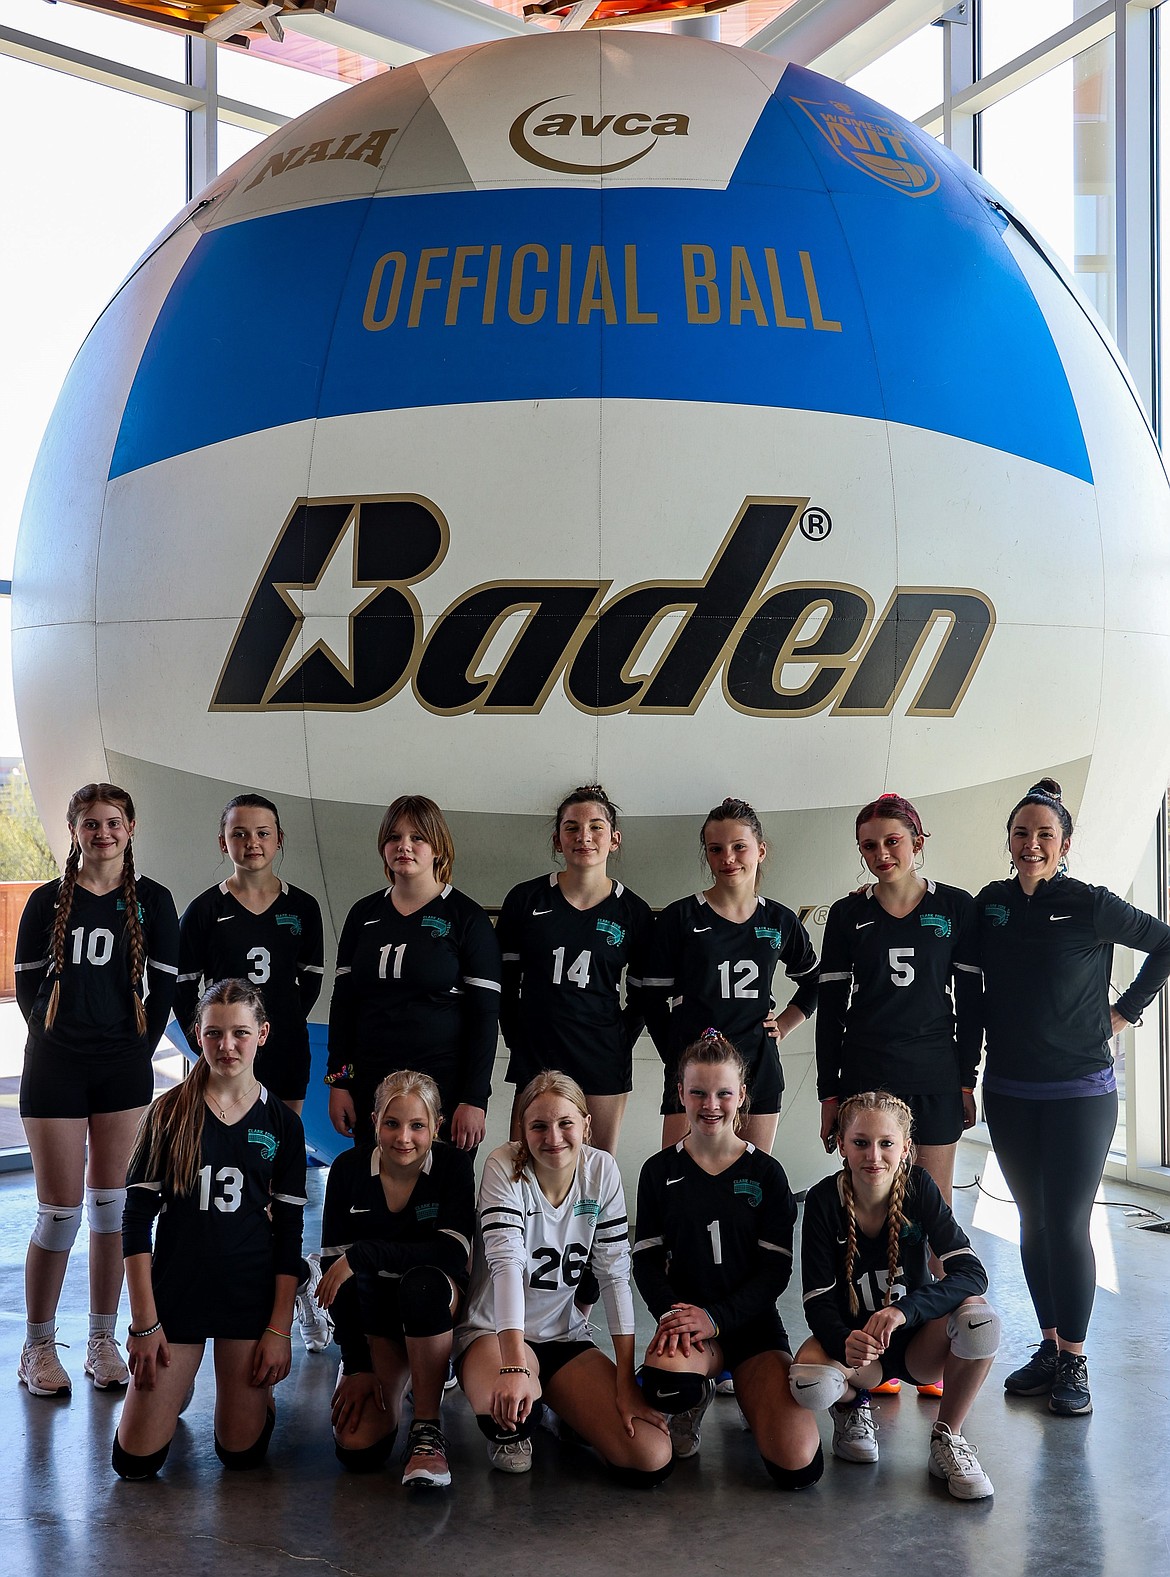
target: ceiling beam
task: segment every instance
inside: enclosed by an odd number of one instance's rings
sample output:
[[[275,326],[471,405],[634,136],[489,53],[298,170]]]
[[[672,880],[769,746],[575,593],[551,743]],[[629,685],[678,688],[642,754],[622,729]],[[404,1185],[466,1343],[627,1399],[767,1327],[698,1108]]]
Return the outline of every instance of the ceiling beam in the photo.
[[[288,13],[282,20],[286,29],[397,66],[450,49],[504,38],[546,33],[547,29],[536,27],[479,0],[338,0],[333,15]]]
[[[810,68],[844,81],[951,8],[951,0],[798,0],[747,41],[745,46]]]

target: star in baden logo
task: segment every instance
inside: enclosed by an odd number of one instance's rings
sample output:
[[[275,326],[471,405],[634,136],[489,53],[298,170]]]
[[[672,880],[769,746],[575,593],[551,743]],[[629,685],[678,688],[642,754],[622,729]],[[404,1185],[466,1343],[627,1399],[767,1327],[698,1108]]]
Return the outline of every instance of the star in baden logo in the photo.
[[[316,578],[308,583],[274,581],[273,588],[297,619],[275,684],[278,688],[319,652],[330,662],[349,685],[353,686],[355,670],[353,629],[356,616],[379,595],[380,585],[370,588],[360,584],[357,563],[357,510],[355,506]]]
[[[885,185],[912,197],[925,196],[935,191],[941,182],[938,172],[920,150],[907,125],[893,117],[872,113],[868,107],[858,107],[844,100],[821,103],[793,98],[792,102],[806,114],[838,155],[848,163]]]

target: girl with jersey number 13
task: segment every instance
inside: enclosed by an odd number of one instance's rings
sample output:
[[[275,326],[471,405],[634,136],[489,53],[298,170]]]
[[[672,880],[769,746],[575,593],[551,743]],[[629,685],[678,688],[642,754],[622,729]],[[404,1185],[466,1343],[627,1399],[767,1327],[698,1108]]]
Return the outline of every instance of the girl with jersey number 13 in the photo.
[[[72,1382],[56,1354],[55,1319],[70,1250],[85,1212],[90,1230],[90,1332],[84,1368],[98,1389],[124,1386],[129,1375],[115,1342],[114,1328],[122,1281],[121,1230],[127,1162],[139,1119],[153,1096],[152,1057],[170,1014],[177,968],[179,929],[169,891],[134,871],[135,808],[127,791],[107,783],[92,783],[75,792],[66,811],[71,844],[63,876],[32,893],[19,923],[15,955],[17,1001],[29,1028],[19,1102],[37,1185],[38,1215],[26,1261],[27,1330],[17,1375],[34,1396],[69,1395]]]
[[[648,1025],[664,1067],[662,1147],[674,1146],[687,1131],[688,1121],[679,1099],[678,1066],[681,1053],[701,1036],[707,1025],[716,1024],[745,1060],[751,1106],[741,1137],[768,1153],[775,1139],[784,1081],[777,1047],[784,1037],[815,1012],[817,997],[817,958],[803,925],[790,908],[758,894],[762,866],[768,851],[760,818],[746,801],[728,798],[708,814],[700,833],[701,855],[715,881],[709,889],[668,905],[657,918],[644,980]],[[777,1012],[772,1000],[772,978],[779,963],[797,988],[786,1008]]]

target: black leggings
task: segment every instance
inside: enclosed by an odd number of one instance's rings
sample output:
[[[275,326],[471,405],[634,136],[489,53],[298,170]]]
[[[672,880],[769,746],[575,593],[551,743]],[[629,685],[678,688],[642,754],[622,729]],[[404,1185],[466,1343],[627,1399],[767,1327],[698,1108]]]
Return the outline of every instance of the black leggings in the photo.
[[[1055,1330],[1065,1342],[1080,1343],[1085,1339],[1096,1288],[1096,1264],[1089,1234],[1090,1214],[1117,1121],[1118,1094],[1069,1099],[1031,1100],[984,1091],[984,1110],[996,1156],[1020,1212],[1022,1267],[1041,1330]]]

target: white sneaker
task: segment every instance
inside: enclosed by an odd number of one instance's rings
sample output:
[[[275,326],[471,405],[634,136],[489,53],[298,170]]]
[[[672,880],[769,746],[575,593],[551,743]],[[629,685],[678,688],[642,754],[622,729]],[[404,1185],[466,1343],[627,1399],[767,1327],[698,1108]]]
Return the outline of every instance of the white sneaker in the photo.
[[[961,1434],[955,1433],[944,1423],[936,1423],[931,1431],[929,1470],[932,1476],[946,1480],[950,1495],[961,1500],[975,1500],[991,1496],[995,1492],[992,1483],[978,1462],[976,1448],[969,1444]]]
[[[832,1454],[842,1460],[858,1463],[877,1463],[879,1455],[876,1437],[877,1429],[870,1406],[868,1392],[859,1392],[852,1402],[840,1402],[829,1408],[833,1426]]]
[[[530,1437],[496,1444],[489,1443],[489,1461],[492,1468],[505,1473],[518,1474],[529,1472],[532,1466],[532,1443]]]
[[[695,1407],[668,1417],[669,1432],[675,1457],[688,1460],[698,1454],[701,1444],[701,1427],[704,1416],[716,1393],[716,1384],[712,1378],[704,1378],[704,1397]]]
[[[307,1350],[315,1353],[325,1351],[333,1339],[333,1326],[329,1315],[319,1307],[316,1298],[316,1290],[322,1274],[319,1254],[311,1254],[306,1257],[310,1276],[298,1289],[295,1301],[295,1316],[301,1328],[302,1339]]]
[[[91,1378],[96,1390],[125,1387],[129,1381],[129,1370],[121,1355],[117,1342],[111,1333],[100,1333],[89,1338],[84,1366],[84,1373]]]
[[[57,1356],[56,1347],[67,1345],[50,1338],[42,1341],[27,1343],[23,1346],[17,1372],[19,1381],[24,1384],[32,1395],[43,1397],[71,1396],[72,1387],[70,1378]]]
[[[723,1371],[716,1379],[716,1394],[732,1396],[735,1394],[734,1382],[729,1371]]]

